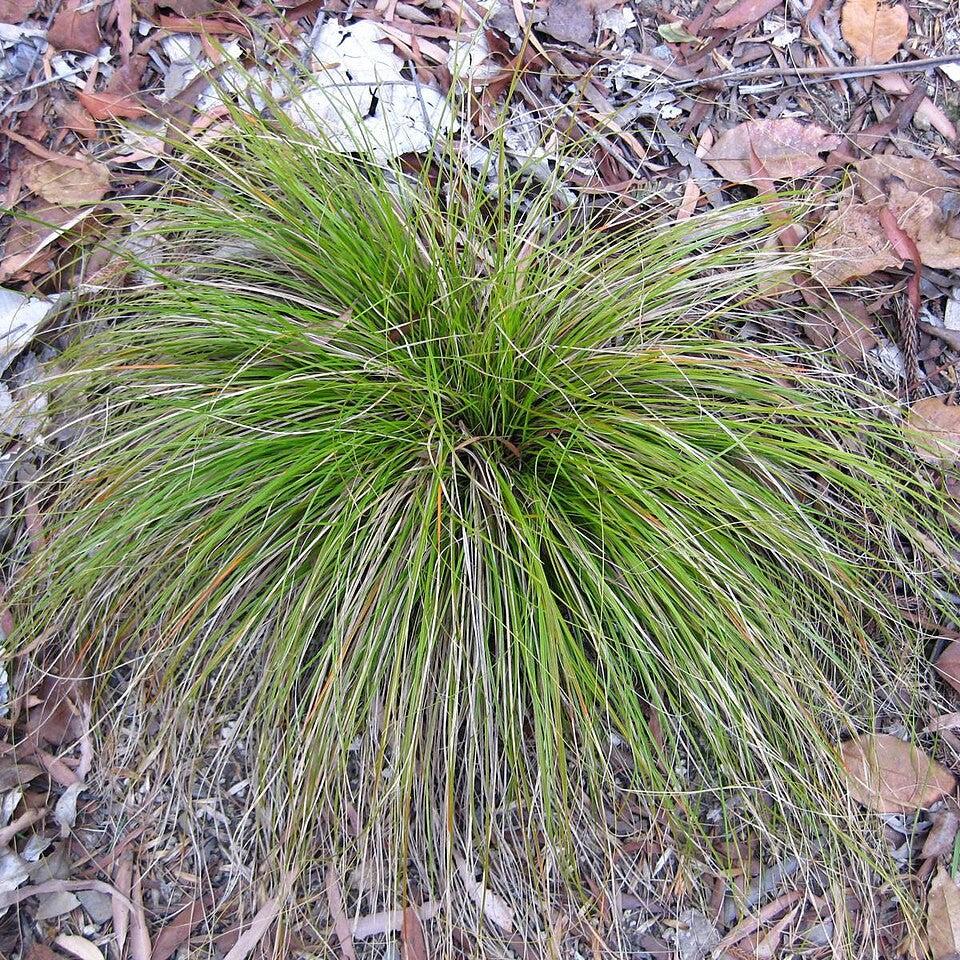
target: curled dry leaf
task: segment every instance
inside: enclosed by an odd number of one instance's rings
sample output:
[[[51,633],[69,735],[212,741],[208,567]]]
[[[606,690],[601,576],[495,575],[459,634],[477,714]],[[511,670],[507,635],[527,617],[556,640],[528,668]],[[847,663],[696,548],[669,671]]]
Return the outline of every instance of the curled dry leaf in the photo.
[[[828,287],[840,285],[853,278],[865,276],[875,271],[901,265],[902,260],[894,251],[882,228],[877,211],[864,204],[847,200],[828,218],[814,239],[810,271],[818,281]]]
[[[841,23],[842,35],[862,64],[882,64],[888,62],[895,54],[907,36],[909,25],[907,8],[900,4],[890,5],[874,0],[846,0],[842,10]]]
[[[930,952],[934,960],[947,960],[956,956],[960,951],[960,887],[942,865],[933,879],[928,896],[927,917],[927,936]]]
[[[952,809],[942,809],[933,818],[933,824],[926,837],[921,852],[921,859],[927,859],[945,856],[952,852],[960,824],[960,815]]]
[[[857,192],[868,208],[878,211],[887,207],[903,231],[915,242],[924,265],[940,269],[960,269],[960,182],[943,172],[931,160],[884,155],[856,163],[854,179]]]
[[[841,758],[850,794],[856,801],[877,812],[886,813],[909,812],[928,807],[955,788],[956,782],[952,774],[916,747],[893,736],[884,734],[871,734],[858,737],[842,745]]]
[[[911,407],[908,418],[908,428],[912,445],[921,458],[931,463],[952,466],[960,459],[960,407],[948,406],[940,397],[926,397],[915,402]],[[942,669],[939,660],[937,669]]]
[[[92,160],[81,168],[63,166],[52,161],[43,160],[29,166],[26,173],[25,181],[28,187],[48,202],[68,207],[73,206],[81,206],[99,201],[108,191],[110,184],[110,172],[106,165]]]
[[[936,661],[935,666],[938,673],[954,690],[960,693],[960,641],[951,641],[943,651]],[[960,430],[960,416],[955,422]],[[947,408],[948,410],[957,408]]]
[[[802,124],[792,119],[749,120],[722,133],[713,147],[704,158],[722,176],[731,182],[748,184],[757,181],[757,167],[761,164],[765,176],[775,180],[786,180],[806,175],[818,169],[823,162],[819,155],[840,146],[841,138],[814,124]]]

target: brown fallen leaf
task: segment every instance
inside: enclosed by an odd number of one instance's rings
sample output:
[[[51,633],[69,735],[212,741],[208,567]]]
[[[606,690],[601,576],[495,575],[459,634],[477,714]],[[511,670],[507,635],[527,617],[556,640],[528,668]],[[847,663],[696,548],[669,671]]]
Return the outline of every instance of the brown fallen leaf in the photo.
[[[933,818],[933,824],[926,837],[921,852],[921,859],[927,859],[945,856],[952,852],[960,824],[960,816],[956,811],[949,809],[942,809]]]
[[[955,789],[956,781],[950,772],[913,745],[887,734],[867,734],[848,741],[841,747],[841,758],[851,796],[858,802],[876,812],[887,813],[910,812],[927,807]]]
[[[748,184],[757,181],[756,169],[760,165],[771,180],[786,180],[812,173],[824,164],[819,154],[838,148],[841,138],[814,124],[802,124],[792,119],[748,120],[724,132],[704,158],[725,179],[737,183]]]
[[[327,870],[325,880],[325,890],[328,902],[329,913],[333,920],[334,931],[337,937],[341,954],[344,960],[356,960],[356,956],[350,924],[344,906],[340,876],[332,863]]]
[[[900,227],[915,243],[923,264],[940,269],[957,269],[960,264],[960,180],[941,171],[932,161],[921,158],[906,158],[885,155],[858,162],[855,166],[854,182],[857,193],[862,197],[866,206],[878,212],[887,207]]]
[[[148,113],[147,109],[135,96],[81,91],[77,95],[80,103],[95,120],[104,120],[120,118],[137,119]]]
[[[193,930],[205,917],[207,902],[205,898],[198,898],[177,913],[170,922],[166,924],[157,936],[153,948],[151,960],[168,960],[182,946],[188,943]]]
[[[947,960],[956,956],[960,951],[960,887],[942,865],[933,879],[928,896],[927,911],[927,936],[930,952],[934,960]]]
[[[935,129],[948,140],[953,141],[957,139],[957,129],[955,125],[939,106],[934,103],[929,97],[923,96],[913,115],[914,122],[926,123]],[[910,96],[914,91],[914,87],[900,72],[879,74],[874,78],[877,85],[887,92],[906,97]]]
[[[940,675],[955,691],[960,692],[960,642],[954,640],[950,642],[935,662],[936,670]],[[960,428],[960,419],[957,420],[958,426]]]
[[[83,0],[67,0],[59,10],[47,34],[47,40],[55,49],[76,51],[95,55],[103,44],[98,21],[99,7],[97,4],[84,10]]]
[[[38,0],[0,0],[0,23],[13,24],[19,24],[31,14],[37,5]]]
[[[401,939],[403,947],[403,960],[429,960],[429,955],[426,944],[425,935],[422,922],[416,908],[408,907],[403,910],[403,916],[401,934]]]
[[[893,249],[880,224],[878,212],[865,204],[848,201],[840,205],[836,212],[827,219],[814,238],[810,272],[819,282],[828,287],[838,286],[853,278],[866,276],[878,270],[899,266],[902,262]]]
[[[83,106],[74,101],[56,101],[55,109],[66,127],[74,132],[83,139],[95,139],[99,133],[96,123]]]
[[[140,870],[134,867],[130,898],[132,902],[129,931],[130,939],[130,952],[131,960],[151,960],[152,948],[143,901],[142,880]]]
[[[110,171],[106,165],[95,161],[89,161],[84,168],[64,167],[51,161],[40,161],[29,165],[25,178],[26,185],[47,202],[67,207],[75,207],[98,202],[110,188]]]
[[[784,0],[740,0],[726,12],[712,20],[710,26],[714,29],[735,29],[752,23],[760,19],[782,4]]]
[[[841,17],[841,33],[862,64],[882,64],[888,62],[896,53],[907,36],[909,25],[909,17],[906,7],[900,4],[890,5],[874,0],[845,0]]]
[[[584,46],[591,46],[595,38],[596,27],[593,0],[550,0],[545,16],[538,25],[539,29],[561,42],[575,43]]]
[[[912,445],[921,458],[929,463],[940,464],[947,467],[952,466],[960,459],[960,407],[949,406],[939,397],[925,397],[913,403],[910,409],[907,423]]]

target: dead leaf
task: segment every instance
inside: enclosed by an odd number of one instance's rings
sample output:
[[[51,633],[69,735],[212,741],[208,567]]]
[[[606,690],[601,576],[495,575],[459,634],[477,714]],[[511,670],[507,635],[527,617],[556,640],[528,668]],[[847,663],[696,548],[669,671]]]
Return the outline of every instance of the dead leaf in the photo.
[[[888,62],[896,53],[907,36],[909,25],[909,17],[906,7],[900,4],[890,5],[874,0],[845,0],[841,17],[841,31],[844,38],[862,64],[882,64]]]
[[[893,249],[880,224],[878,212],[864,204],[848,201],[826,220],[814,239],[810,272],[823,286],[834,287],[856,277],[866,276],[878,270],[899,266],[902,262]]]
[[[476,880],[472,869],[463,858],[458,858],[458,870],[468,894],[475,903],[482,909],[488,920],[505,932],[512,933],[514,928],[514,912],[501,897],[489,889],[481,882]]]
[[[943,809],[933,816],[933,824],[925,839],[921,854],[922,859],[927,859],[944,856],[952,852],[957,833],[960,828],[960,816],[956,811],[949,809]]]
[[[124,902],[118,897],[113,897],[113,925],[118,952],[122,955],[128,933],[130,912],[128,898],[131,894],[133,869],[132,854],[131,850],[125,850],[119,860],[114,873],[114,884],[121,897],[128,901]]]
[[[98,20],[99,4],[82,10],[84,0],[68,0],[59,10],[47,34],[47,40],[56,50],[68,50],[91,54],[95,54],[99,51],[102,41]]]
[[[740,0],[732,8],[712,21],[711,27],[715,29],[735,29],[753,23],[765,16],[778,6],[782,5],[783,0]]]
[[[85,109],[78,103],[74,101],[56,101],[55,109],[66,127],[72,130],[83,139],[95,139],[98,133],[98,129],[95,121]]]
[[[16,787],[21,788],[32,781],[42,772],[40,768],[30,764],[17,762],[12,756],[0,758],[0,792],[4,792]],[[14,291],[10,291],[0,288],[0,332],[5,328],[9,330],[12,325],[8,324],[6,310],[8,309],[7,298],[12,296],[18,298],[24,296]],[[30,298],[23,297],[23,301],[30,302]],[[46,315],[46,310],[41,317]]]
[[[351,931],[354,940],[365,939],[374,936],[380,936],[402,930],[403,920],[403,911],[397,910],[387,910],[354,919],[351,923]],[[433,919],[439,913],[440,905],[438,901],[428,901],[421,905],[413,907],[421,921]]]
[[[952,466],[960,459],[960,407],[949,406],[939,397],[925,397],[913,403],[908,414],[908,428],[911,434],[910,438],[913,446],[922,459],[930,463]]]
[[[131,960],[151,960],[152,948],[143,902],[142,881],[140,870],[134,867],[130,898],[132,902],[129,931]]]
[[[593,44],[596,30],[593,4],[588,0],[550,0],[545,17],[538,25],[541,30],[560,42],[575,43],[585,47]]]
[[[240,935],[233,946],[225,956],[223,960],[244,960],[254,949],[263,937],[279,913],[283,897],[279,895],[266,901],[253,917],[249,928]],[[289,883],[289,879],[284,884],[285,889]]]
[[[927,935],[930,952],[934,960],[947,960],[960,952],[960,887],[942,865],[933,879],[928,896],[927,923]]]
[[[774,180],[786,180],[806,175],[818,169],[824,163],[818,154],[838,148],[841,138],[814,124],[803,124],[791,119],[775,120],[753,120],[742,123],[722,133],[716,143],[704,158],[722,176],[731,182],[749,184],[757,179],[756,168],[761,165],[766,176]]]
[[[913,114],[913,119],[915,123],[919,121],[932,127],[948,140],[952,141],[957,138],[957,130],[955,125],[939,106],[934,103],[929,97],[923,97]],[[902,96],[908,97],[914,92],[915,88],[900,72],[877,74],[874,79],[877,85],[887,92]]]
[[[943,651],[935,663],[936,670],[945,681],[956,691],[960,694],[960,641],[951,641]],[[960,428],[960,417],[956,423]]]
[[[406,907],[403,912],[401,935],[403,949],[403,960],[428,960],[429,956],[427,949],[423,925],[417,910],[412,907]]]
[[[8,233],[4,247],[4,257],[0,264],[0,280],[14,276],[23,270],[29,270],[36,264],[38,256],[61,235],[87,217],[94,208],[77,211],[50,204],[31,207],[27,212],[32,219],[15,219]]]
[[[932,161],[921,158],[907,158],[886,155],[858,162],[855,166],[854,183],[866,206],[878,212],[887,207],[900,227],[915,243],[923,264],[940,269],[957,269],[960,265],[960,186],[957,179],[941,171]]]
[[[841,747],[841,757],[850,793],[855,800],[872,810],[883,813],[909,812],[928,807],[956,787],[955,779],[950,772],[913,745],[887,734],[868,734],[848,741]]]
[[[54,940],[55,945],[66,951],[79,960],[105,960],[103,953],[96,945],[82,936],[69,934],[62,934]]]
[[[34,921],[49,920],[69,913],[80,905],[80,901],[74,893],[67,891],[63,891],[41,898],[38,908],[33,917]]]
[[[206,902],[205,898],[198,898],[182,910],[159,932],[154,945],[151,960],[168,960],[178,949],[189,941],[192,930],[205,918]]]
[[[25,176],[26,185],[43,199],[51,203],[69,207],[81,206],[99,201],[110,188],[110,172],[106,165],[92,160],[82,168],[63,167],[51,161],[40,161],[30,165]]]
[[[57,801],[54,812],[54,819],[61,829],[61,837],[66,837],[75,823],[77,814],[77,802],[79,795],[87,787],[81,781],[66,788]]]
[[[754,951],[754,960],[772,960],[779,952],[783,935],[785,931],[795,919],[800,908],[796,907],[777,922],[758,943]]]
[[[79,91],[77,96],[81,104],[95,120],[104,120],[120,118],[136,119],[146,115],[148,111],[136,96],[128,95],[120,95]]]
[[[331,863],[327,870],[325,880],[325,889],[330,915],[333,920],[334,931],[337,937],[342,957],[346,960],[357,960],[352,937],[351,927],[344,908],[341,880],[335,866]]]
[[[19,24],[31,14],[37,5],[38,0],[0,0],[0,23],[15,24]]]

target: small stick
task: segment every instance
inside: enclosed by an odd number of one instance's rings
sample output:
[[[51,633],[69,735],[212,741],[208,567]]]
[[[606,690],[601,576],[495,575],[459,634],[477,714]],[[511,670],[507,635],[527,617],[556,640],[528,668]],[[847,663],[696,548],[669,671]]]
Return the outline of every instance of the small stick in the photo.
[[[672,81],[663,86],[678,89],[701,85],[707,85],[726,80],[747,80],[774,77],[821,78],[831,80],[870,76],[886,73],[905,72],[916,72],[943,65],[960,62],[960,54],[945,55],[915,60],[910,62],[857,66],[778,68],[765,68],[757,70],[735,70],[713,75]]]

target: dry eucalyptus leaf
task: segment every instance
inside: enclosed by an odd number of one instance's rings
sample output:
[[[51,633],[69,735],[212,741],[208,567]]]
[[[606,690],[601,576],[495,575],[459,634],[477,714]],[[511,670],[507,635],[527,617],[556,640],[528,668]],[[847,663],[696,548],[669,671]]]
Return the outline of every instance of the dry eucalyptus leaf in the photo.
[[[80,905],[80,901],[74,893],[67,891],[53,893],[41,898],[39,906],[33,918],[36,921],[49,920],[69,913]]]
[[[38,0],[0,0],[0,23],[13,24],[19,24],[31,14],[37,5]]]
[[[895,54],[907,36],[909,25],[907,8],[900,4],[890,5],[874,0],[846,0],[842,10],[841,23],[842,35],[862,64],[882,64],[888,62]]]
[[[925,265],[940,269],[955,269],[960,267],[960,181],[942,171],[931,160],[884,155],[857,162],[854,178],[856,189],[866,205],[877,212],[887,206],[901,228],[916,244],[922,261]]]
[[[791,119],[750,120],[723,132],[704,159],[726,179],[732,182],[747,184],[754,182],[760,176],[778,180],[792,179],[811,173],[821,167],[823,162],[819,154],[835,149],[841,144],[841,138],[814,124],[803,124]],[[757,167],[762,164],[762,171]]]
[[[60,934],[53,943],[79,960],[105,960],[103,952],[93,943],[80,935]]]
[[[814,239],[810,271],[818,281],[828,287],[836,286],[856,277],[866,276],[876,271],[901,265],[902,260],[894,251],[881,226],[876,211],[864,204],[846,202],[828,219]]]
[[[930,952],[934,960],[947,960],[960,952],[960,887],[942,865],[933,879],[928,896],[927,909],[927,936]]]
[[[110,184],[110,171],[103,163],[91,161],[82,167],[67,167],[51,161],[41,161],[28,167],[25,179],[27,186],[46,201],[66,207],[81,206],[99,201],[108,191]]]
[[[512,933],[514,929],[514,912],[500,896],[475,879],[472,869],[463,858],[458,858],[458,870],[468,895],[483,911],[488,920],[495,926],[507,933]]]
[[[927,462],[953,466],[960,458],[960,407],[946,405],[940,397],[926,397],[915,402],[911,407],[908,418],[908,427],[911,434],[910,438],[916,452]]]
[[[921,859],[927,859],[944,856],[952,852],[957,833],[960,828],[960,815],[952,809],[942,809],[933,818],[933,824],[926,837],[921,852]]]
[[[956,691],[960,693],[960,642],[952,641],[943,651],[936,661],[935,666],[941,677]],[[960,428],[960,418],[957,422]]]
[[[871,734],[858,737],[847,742],[841,747],[841,757],[850,794],[858,802],[872,810],[882,813],[910,812],[927,807],[955,788],[955,779],[951,773],[916,747],[893,736],[884,734]]]
[[[75,51],[93,55],[97,53],[102,43],[98,20],[99,14],[99,5],[94,5],[86,9],[80,9],[84,5],[82,0],[68,0],[59,10],[47,34],[47,40],[55,49]]]
[[[592,45],[596,29],[593,3],[589,0],[550,0],[545,17],[538,25],[541,30],[557,40],[587,46]]]

